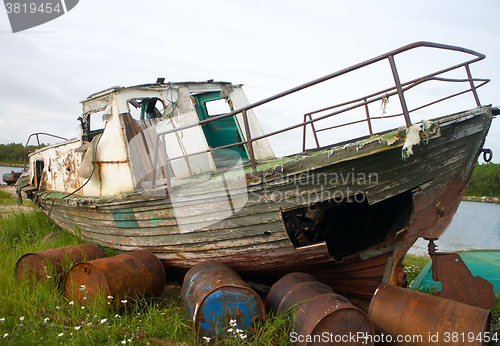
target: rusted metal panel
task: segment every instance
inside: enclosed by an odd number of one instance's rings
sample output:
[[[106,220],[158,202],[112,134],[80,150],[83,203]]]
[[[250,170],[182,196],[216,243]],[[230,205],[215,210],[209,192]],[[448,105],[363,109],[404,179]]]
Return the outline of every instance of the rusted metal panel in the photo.
[[[182,297],[192,319],[194,328],[199,337],[213,337],[219,334],[226,334],[230,328],[236,328],[255,333],[257,327],[265,323],[265,309],[260,297],[228,266],[220,262],[208,261],[199,264],[190,269],[185,276],[182,291]]]
[[[73,152],[80,144],[80,140],[74,140],[64,145],[55,145],[38,151],[30,157],[30,163],[33,167],[37,161],[43,162],[43,171],[41,172],[41,179],[39,189],[43,190],[58,191],[65,193],[70,193],[78,188],[80,180],[78,176],[78,168],[81,162],[81,154]],[[34,178],[35,168],[30,171],[32,181]]]
[[[99,298],[107,299],[110,305],[123,307],[129,299],[159,295],[163,290],[165,286],[166,275],[164,267],[156,256],[146,250],[138,250],[133,252],[121,254],[116,256],[78,263],[71,268],[64,281],[64,295],[70,301],[76,301],[83,305]]]
[[[429,255],[432,260],[432,280],[441,282],[442,288],[440,291],[434,291],[433,294],[440,297],[454,300],[463,303],[487,309],[491,309],[495,304],[495,296],[493,288],[493,284],[478,276],[474,277],[460,256],[455,253],[441,253],[435,252],[436,248],[434,242],[430,239],[429,246]]]
[[[391,344],[400,345],[420,345],[424,344],[443,345],[457,344],[485,345],[489,342],[485,340],[489,330],[491,311],[461,303],[382,283],[374,295],[369,308],[368,315],[372,321],[378,334],[382,335],[391,336]]]
[[[355,307],[345,298],[337,294],[328,286],[319,282],[309,274],[295,272],[285,275],[272,286],[266,299],[266,309],[275,310],[278,314],[284,312],[293,317],[294,324],[291,338],[295,335],[295,342],[292,338],[293,344],[298,346],[307,345],[374,345],[374,328],[372,323],[364,313]]]
[[[25,254],[16,262],[15,271],[18,278],[26,277],[32,280],[42,281],[46,281],[54,277],[59,282],[73,264],[82,261],[91,260],[105,257],[105,253],[94,244],[82,244],[80,245],[73,245],[60,248],[46,250],[38,252]]]

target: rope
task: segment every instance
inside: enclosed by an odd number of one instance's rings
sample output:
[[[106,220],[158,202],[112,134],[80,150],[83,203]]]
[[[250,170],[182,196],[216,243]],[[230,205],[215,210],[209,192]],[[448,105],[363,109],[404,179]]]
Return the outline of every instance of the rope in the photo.
[[[386,113],[386,109],[387,105],[389,102],[389,97],[387,93],[383,95],[382,96],[382,101],[381,105],[382,115],[381,115],[383,118]]]

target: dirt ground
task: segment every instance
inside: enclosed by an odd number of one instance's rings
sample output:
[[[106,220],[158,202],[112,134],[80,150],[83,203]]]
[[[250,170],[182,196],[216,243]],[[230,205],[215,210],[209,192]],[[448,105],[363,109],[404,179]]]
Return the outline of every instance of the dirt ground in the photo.
[[[16,204],[7,206],[3,205],[0,205],[0,218],[5,217],[9,214],[16,211],[22,211],[26,212],[32,209],[31,207],[21,206],[19,206]],[[4,191],[10,193],[13,199],[17,199],[17,196],[15,186],[0,185],[0,191]]]

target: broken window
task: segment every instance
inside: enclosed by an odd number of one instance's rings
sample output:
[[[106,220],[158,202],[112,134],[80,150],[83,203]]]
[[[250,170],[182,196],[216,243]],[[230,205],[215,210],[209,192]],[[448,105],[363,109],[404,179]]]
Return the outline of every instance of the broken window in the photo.
[[[228,100],[222,99],[216,99],[218,100],[214,100],[205,102],[206,111],[208,116],[215,116],[224,114],[232,112],[231,111],[231,110],[227,101]]]
[[[105,109],[101,111],[88,113],[84,115],[82,115],[79,119],[81,123],[83,135],[83,142],[86,143],[91,142],[94,137],[99,134],[104,132],[105,122],[103,118],[105,113]]]
[[[133,118],[137,120],[154,119],[159,119],[169,114],[163,114],[167,108],[167,112],[172,109],[172,107],[166,108],[162,100],[159,98],[151,97],[153,98],[136,98],[128,100],[129,104],[130,113]]]

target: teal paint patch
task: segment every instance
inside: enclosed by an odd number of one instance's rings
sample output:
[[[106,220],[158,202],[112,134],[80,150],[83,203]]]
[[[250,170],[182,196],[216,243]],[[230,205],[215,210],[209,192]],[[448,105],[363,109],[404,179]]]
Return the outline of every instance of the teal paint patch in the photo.
[[[136,219],[135,218],[135,214],[130,210],[132,209],[121,209],[119,210],[113,210],[111,211],[112,215],[117,227],[122,228],[137,228],[139,227]]]
[[[162,220],[154,218],[150,218],[152,219],[150,220],[153,226],[157,226],[162,224]]]

